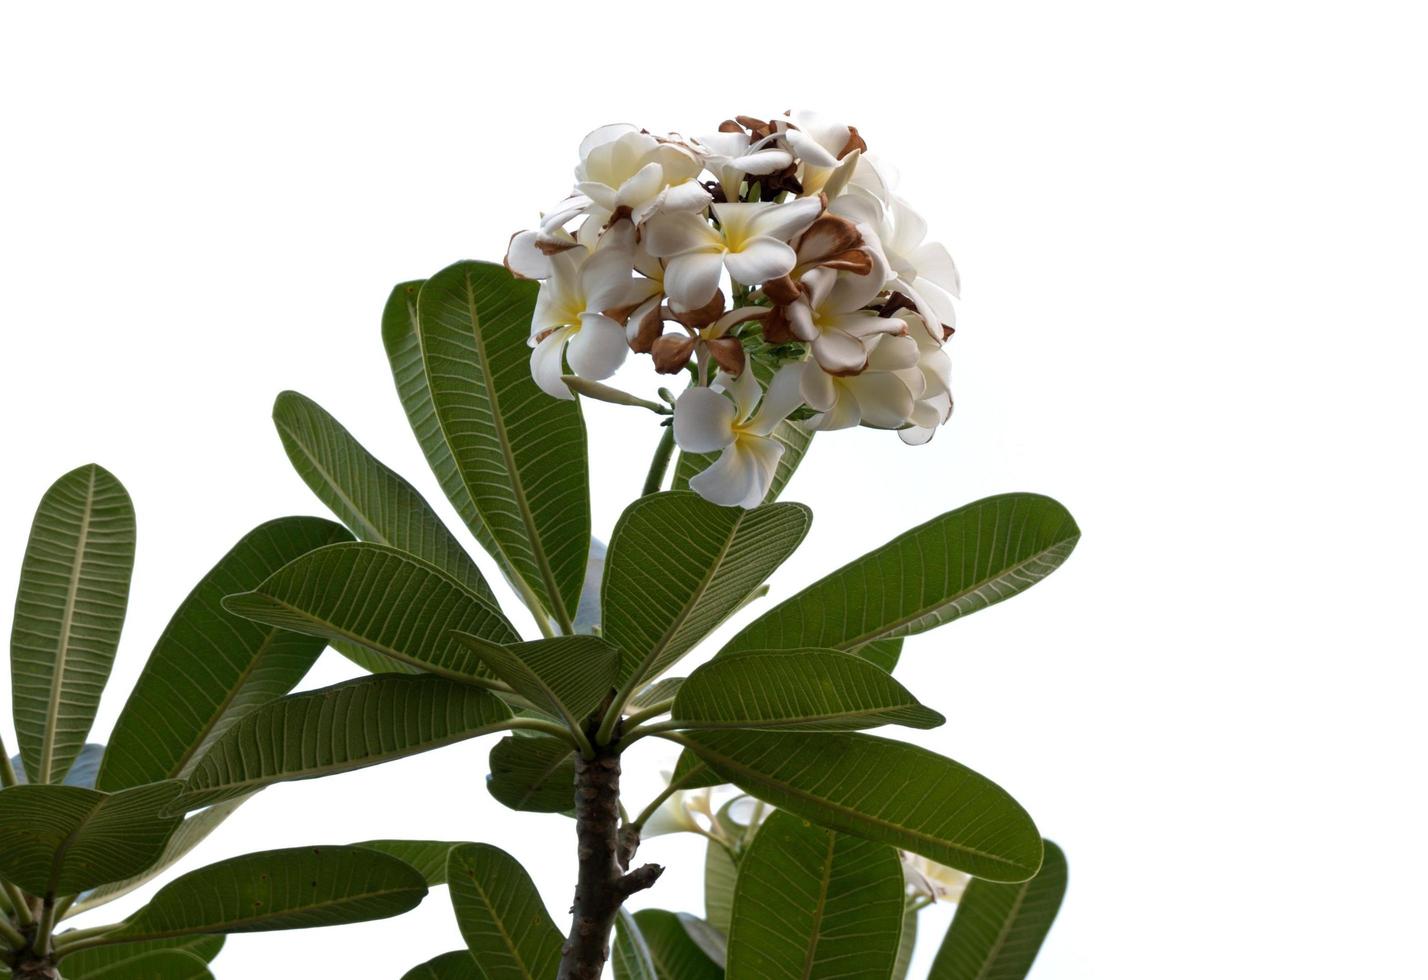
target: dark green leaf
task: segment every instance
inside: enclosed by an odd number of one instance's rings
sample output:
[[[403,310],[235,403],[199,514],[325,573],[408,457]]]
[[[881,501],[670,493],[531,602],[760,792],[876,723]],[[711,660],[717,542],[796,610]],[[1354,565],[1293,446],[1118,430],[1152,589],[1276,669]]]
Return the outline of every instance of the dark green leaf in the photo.
[[[517,735],[504,737],[490,751],[487,787],[492,796],[511,809],[533,812],[565,812],[574,808],[575,751],[569,742],[545,735],[533,736]]]
[[[936,518],[845,566],[770,610],[735,636],[720,653],[742,650],[815,647],[853,651],[872,641],[913,635],[992,605],[1028,589],[1060,566],[1072,551],[1081,533],[1068,512],[1053,499],[1033,494],[1015,493],[987,498]]]
[[[1027,975],[1059,909],[1067,883],[1067,867],[1064,855],[1056,844],[1046,840],[1044,865],[1034,878],[1018,884],[1001,884],[974,878],[958,903],[956,915],[932,966],[928,980],[1020,980]]]
[[[627,707],[633,710],[643,710],[672,700],[678,692],[685,679],[681,677],[667,677],[659,680],[636,692],[628,702]]]
[[[484,975],[469,952],[465,950],[456,950],[441,955],[415,967],[402,976],[402,980],[483,980]]]
[[[436,677],[386,674],[362,677],[321,689],[291,695],[269,704],[248,715],[221,737],[196,765],[177,805],[189,809],[249,793],[274,782],[314,778],[363,768],[506,728],[512,712],[488,691]]]
[[[92,463],[65,474],[48,489],[36,512],[21,570],[12,628],[11,665],[13,715],[19,749],[32,783],[60,783],[85,741],[114,660],[126,609],[135,549],[135,515],[129,496],[116,477]]]
[[[549,980],[555,976],[561,956],[562,937],[527,873],[508,853],[485,844],[469,844],[450,851],[448,877],[457,922],[484,980]]]
[[[200,980],[211,976],[206,965],[215,958],[224,944],[224,936],[196,936],[170,940],[159,940],[95,947],[80,951],[64,958],[61,969],[65,980]]]
[[[360,847],[313,846],[254,853],[219,862],[188,873],[161,889],[114,937],[133,939],[155,939],[201,934],[252,932],[334,925],[385,918],[405,912],[418,905],[428,890],[418,871],[398,859]]]
[[[619,650],[601,638],[593,636],[566,636],[502,646],[468,634],[456,633],[455,638],[473,652],[495,676],[504,681],[537,710],[564,721],[572,727],[580,727],[612,689],[620,656]]]
[[[768,817],[740,865],[728,945],[728,967],[730,976],[770,978],[857,978],[861,980],[883,980],[890,976],[900,938],[904,889],[900,860],[892,847],[814,826],[790,813],[778,811]]]
[[[86,743],[75,758],[65,775],[61,784],[91,789],[95,786],[106,751],[106,746],[99,743]],[[29,782],[22,758],[18,755],[11,757],[10,761],[19,783]]]
[[[648,944],[630,912],[622,907],[617,912],[614,941],[611,958],[615,980],[659,980]]]
[[[490,263],[464,262],[446,268],[424,283],[417,298],[420,339],[432,403],[450,453],[494,546],[496,560],[522,580],[557,623],[570,626],[578,605],[590,538],[590,512],[584,424],[577,401],[552,398],[541,391],[530,376],[528,338],[537,289],[534,283],[515,280],[506,269]]]
[[[260,705],[287,694],[308,671],[325,646],[321,639],[255,623],[222,609],[223,597],[254,588],[285,564],[316,548],[351,539],[341,525],[312,517],[290,517],[267,522],[245,535],[200,581],[179,606],[160,637],[116,723],[99,777],[99,788],[111,791],[187,775],[194,759],[229,726]]]
[[[892,673],[898,662],[903,648],[904,638],[898,637],[890,639],[876,640],[868,643],[850,652],[868,661],[888,673]]]
[[[1022,881],[1034,874],[1041,863],[1041,839],[1029,815],[1009,794],[985,777],[953,761],[918,747],[863,734],[838,732],[819,733],[718,731],[688,733],[679,738],[727,781],[764,800],[825,827],[889,844],[975,875],[997,881]]]
[[[691,750],[685,749],[678,758],[670,781],[678,781],[682,789],[692,789],[716,786],[726,781]]]
[[[360,842],[353,845],[379,851],[402,860],[420,872],[429,887],[446,884],[447,864],[450,850],[466,842],[422,840],[384,839]]]
[[[180,819],[159,815],[170,806],[182,785],[175,780],[111,794],[70,786],[22,785],[0,790],[0,877],[36,896],[71,896],[103,883],[121,880],[142,871],[158,859]]]
[[[696,669],[682,686],[671,712],[672,722],[695,729],[721,729],[853,730],[893,724],[917,728],[932,728],[946,721],[939,713],[920,704],[900,683],[878,667],[856,656],[835,651],[811,650],[747,651],[718,658]]]
[[[333,640],[347,640],[441,676],[465,681],[480,673],[479,659],[449,636],[453,631],[466,632],[501,643],[514,643],[520,638],[497,609],[439,570],[394,548],[354,541],[317,549],[286,565],[252,591],[228,597],[224,603],[226,609],[256,621]]]
[[[496,600],[479,569],[414,487],[368,452],[342,425],[318,404],[294,391],[280,393],[273,408],[273,419],[294,468],[312,490],[362,541],[389,546],[416,556],[444,572],[495,606]]]
[[[727,936],[731,921],[734,893],[738,868],[725,845],[711,839],[706,846],[705,865],[703,887],[706,920],[714,927]]]
[[[602,592],[604,607],[603,635],[623,651],[621,678],[639,683],[655,678],[721,623],[792,553],[806,534],[812,515],[800,504],[769,504],[750,510],[720,507],[688,491],[656,493],[640,498],[626,509],[613,532]]]
[[[668,911],[656,909],[642,909],[634,914],[633,918],[650,954],[657,980],[720,980],[724,975],[723,969],[712,960],[691,937],[685,923],[686,917]]]
[[[892,973],[891,980],[905,980],[911,965],[911,959],[916,945],[919,907],[911,901],[905,900],[899,943]]]

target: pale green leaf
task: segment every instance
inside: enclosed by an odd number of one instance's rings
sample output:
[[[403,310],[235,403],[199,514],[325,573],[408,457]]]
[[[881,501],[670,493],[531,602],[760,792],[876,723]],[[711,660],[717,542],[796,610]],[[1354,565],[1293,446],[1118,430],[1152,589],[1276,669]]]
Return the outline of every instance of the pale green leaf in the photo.
[[[727,936],[731,921],[734,891],[737,879],[738,868],[727,847],[719,841],[711,840],[706,842],[703,888],[706,921]]]
[[[465,633],[454,633],[455,638],[473,652],[495,676],[504,681],[537,710],[564,721],[573,728],[580,728],[613,688],[621,651],[599,637],[582,635],[566,636],[502,646]]]
[[[396,858],[360,847],[312,846],[260,852],[229,859],[187,873],[164,887],[110,939],[158,939],[201,934],[240,933],[325,926],[385,918],[410,910],[423,899],[428,889],[419,872]]]
[[[257,707],[289,692],[306,674],[325,646],[324,640],[253,622],[223,609],[223,597],[254,588],[287,563],[312,550],[351,538],[339,524],[311,517],[287,517],[265,523],[247,534],[217,562],[181,603],[158,640],[115,725],[101,770],[97,787],[111,791],[187,775],[194,759],[225,729]]]
[[[279,699],[245,717],[221,737],[196,765],[177,804],[189,809],[243,795],[275,782],[307,779],[360,769],[507,728],[512,713],[500,699],[481,689],[431,676],[385,674],[368,676]]]
[[[1028,813],[999,786],[968,768],[919,747],[858,733],[709,731],[685,733],[678,738],[727,781],[772,804],[828,828],[882,842],[981,877],[997,881],[1022,881],[1034,874],[1041,863],[1041,839]]]
[[[1079,538],[1079,528],[1064,507],[1049,498],[1029,493],[1015,493],[987,498],[935,518],[841,568],[761,616],[733,638],[720,653],[742,650],[815,647],[852,651],[872,641],[912,635],[946,623],[1016,595],[1045,578],[1067,559]]]
[[[333,640],[348,640],[437,675],[467,681],[481,673],[479,659],[450,636],[453,631],[466,632],[504,644],[520,639],[500,611],[439,570],[410,555],[385,546],[353,541],[317,549],[288,564],[251,591],[227,597],[223,605],[230,611],[256,621]]]
[[[135,549],[135,515],[129,496],[118,480],[100,466],[89,464],[64,475],[49,488],[36,511],[21,570],[12,628],[11,665],[13,716],[20,753],[33,783],[60,783],[85,741],[114,660],[126,610]]]
[[[1067,867],[1064,855],[1056,844],[1046,840],[1044,865],[1034,878],[1017,884],[1003,884],[974,878],[958,903],[956,914],[929,973],[929,980],[1022,980],[1030,970],[1059,909],[1067,883]]]
[[[158,859],[180,819],[161,815],[171,805],[182,785],[175,780],[110,794],[72,786],[22,785],[0,790],[0,877],[36,896],[70,896],[104,883],[120,880],[143,871]]]
[[[903,877],[899,858],[892,847],[815,826],[792,814],[778,810],[765,821],[740,865],[728,944],[729,976],[798,980],[836,977],[851,980],[886,980],[890,975],[898,949],[903,909]]]
[[[508,853],[489,845],[471,844],[453,849],[449,856],[448,880],[458,925],[484,980],[550,980],[556,975],[564,939],[546,909],[528,874]]]
[[[687,925],[693,918],[660,909],[643,909],[633,914],[633,919],[647,947],[658,980],[720,980],[725,972],[701,947],[690,935]]]
[[[420,872],[429,887],[445,884],[450,850],[467,842],[425,840],[384,839],[360,842],[353,845],[379,851],[402,860]]]
[[[368,452],[336,419],[313,401],[294,391],[280,393],[273,408],[273,419],[293,467],[308,486],[360,540],[389,546],[413,555],[438,568],[495,606],[496,599],[475,563],[447,529],[423,497],[407,481]]]
[[[632,710],[643,710],[671,701],[675,696],[684,682],[685,678],[679,677],[667,677],[659,680],[638,691],[630,698],[627,707]]]
[[[567,812],[574,808],[575,759],[573,745],[565,740],[543,735],[515,735],[503,738],[492,748],[489,758],[488,792],[500,802],[511,809],[533,812]]]
[[[920,704],[902,685],[876,666],[856,656],[835,651],[811,650],[746,651],[718,658],[696,669],[682,686],[671,711],[671,722],[692,729],[722,729],[855,730],[890,724],[929,729],[946,721],[939,713]]]
[[[523,582],[558,624],[569,628],[578,605],[590,539],[590,511],[584,422],[577,401],[552,398],[540,390],[530,375],[528,340],[537,285],[515,279],[501,265],[465,261],[443,270],[424,283],[418,297],[420,343],[435,413],[457,468],[495,547],[495,558]]]
[[[905,980],[910,968],[912,956],[916,946],[918,927],[918,907],[912,900],[905,900],[898,948],[890,980]]]
[[[650,949],[633,916],[626,908],[621,907],[617,913],[611,959],[615,980],[660,980],[656,972]]]
[[[771,504],[749,510],[719,507],[686,490],[653,494],[638,499],[625,510],[613,532],[602,591],[604,614],[603,635],[623,651],[621,678],[638,684],[658,676],[722,622],[792,553],[806,534],[812,517],[805,506],[787,503]]]

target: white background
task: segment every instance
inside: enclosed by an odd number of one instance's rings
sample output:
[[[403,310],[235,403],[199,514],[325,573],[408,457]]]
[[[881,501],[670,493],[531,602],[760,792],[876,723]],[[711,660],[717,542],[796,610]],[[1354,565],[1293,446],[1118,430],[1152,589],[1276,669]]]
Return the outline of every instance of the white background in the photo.
[[[580,136],[607,120],[700,132],[729,115],[813,106],[844,117],[903,172],[902,190],[959,260],[965,288],[954,355],[958,414],[930,446],[915,450],[874,431],[823,436],[787,494],[815,507],[812,535],[772,583],[776,598],[922,520],[987,493],[1026,488],[1056,495],[1078,515],[1085,537],[1067,566],[1032,593],[909,643],[898,676],[950,722],[913,738],[995,777],[1070,854],[1071,891],[1035,974],[1039,978],[1423,976],[1423,891],[1423,420],[1425,193],[1423,26],[1411,4],[992,4],[938,7],[882,1],[865,4],[7,4],[0,16],[0,433],[0,596],[12,593],[34,504],[55,476],[92,459],[118,473],[138,504],[140,540],[132,608],[96,734],[106,734],[155,637],[186,590],[244,530],[277,514],[322,512],[289,467],[267,417],[273,395],[292,386],[321,401],[378,455],[412,479],[458,529],[404,422],[380,345],[377,320],[389,286],[466,257],[498,258],[509,235],[566,192]],[[504,811],[481,788],[489,738],[352,775],[271,788],[241,810],[185,866],[260,847],[395,836],[489,840],[525,861],[563,926],[574,848],[567,821]],[[378,924],[232,939],[216,965],[224,978],[391,977],[460,942],[441,888],[416,913]],[[604,533],[637,490],[656,434],[641,412],[592,408],[596,530]],[[671,869],[645,901],[698,911],[698,848],[693,840],[654,840],[644,854]],[[330,653],[308,681],[327,684],[353,672]],[[653,371],[632,359],[620,379],[643,391]],[[648,771],[669,758],[655,751],[627,764]],[[653,779],[630,776],[632,797],[644,797]],[[923,917],[935,941],[947,914]]]

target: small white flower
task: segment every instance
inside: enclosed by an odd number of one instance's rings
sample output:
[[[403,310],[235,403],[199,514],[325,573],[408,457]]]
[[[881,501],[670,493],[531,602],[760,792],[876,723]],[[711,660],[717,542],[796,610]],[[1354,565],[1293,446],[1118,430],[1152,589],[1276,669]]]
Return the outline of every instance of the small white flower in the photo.
[[[906,852],[900,852],[908,888],[914,895],[921,895],[936,901],[956,901],[960,899],[970,881],[970,876],[960,871],[936,863],[926,858]]]
[[[878,295],[883,285],[875,261],[875,271],[867,275],[853,275],[826,268],[815,268],[802,276],[803,295],[785,308],[790,329],[798,339],[811,343],[814,357],[821,368],[830,374],[844,376],[858,374],[867,367],[870,348],[879,335],[903,333],[906,328],[903,321],[895,317],[881,317],[877,311],[866,308]]]
[[[712,824],[711,793],[710,787],[694,790],[679,790],[672,794],[646,821],[640,829],[640,838],[645,839],[680,832],[703,833],[704,829],[696,818],[696,814],[704,816]]]
[[[710,301],[718,289],[721,273],[726,267],[733,281],[752,286],[787,274],[795,267],[796,253],[787,243],[809,227],[823,209],[820,200],[807,198],[781,204],[765,203],[733,203],[712,205],[719,227],[715,228],[701,216],[689,213],[658,214],[646,224],[644,241],[651,254],[665,259],[664,287],[671,300],[683,309],[697,309]]]
[[[549,256],[550,276],[541,284],[536,301],[529,344],[533,347],[530,370],[539,387],[553,397],[569,399],[575,397],[561,379],[567,348],[570,367],[577,376],[600,381],[615,374],[629,350],[624,327],[604,312],[621,304],[629,297],[633,256],[629,248],[617,242],[592,253],[582,246]]]
[[[792,155],[786,150],[773,145],[778,137],[771,135],[754,143],[748,133],[741,130],[734,132],[722,132],[700,137],[695,142],[696,148],[704,153],[705,168],[718,179],[727,201],[736,203],[740,198],[740,187],[745,174],[762,175],[771,174],[789,167],[793,161]]]
[[[768,492],[784,448],[770,433],[803,403],[798,387],[803,366],[792,364],[779,368],[760,404],[760,390],[752,370],[745,370],[735,379],[721,371],[711,387],[689,387],[676,402],[673,423],[676,442],[683,451],[699,454],[723,450],[715,462],[690,480],[689,486],[706,499],[719,505],[752,508],[762,503]]]
[[[700,211],[710,202],[710,195],[696,182],[702,166],[697,156],[684,146],[672,141],[660,140],[627,124],[602,126],[585,137],[580,148],[581,161],[576,170],[576,193],[589,201],[589,212],[601,226],[626,209],[636,225],[661,209]]]
[[[918,345],[913,338],[906,336],[883,336],[876,340],[868,359],[867,369],[860,374],[843,377],[828,374],[814,361],[806,361],[801,379],[801,393],[806,403],[819,414],[806,424],[813,430],[831,430],[863,425],[886,429],[899,429],[912,419],[925,388],[924,378],[918,367]]]

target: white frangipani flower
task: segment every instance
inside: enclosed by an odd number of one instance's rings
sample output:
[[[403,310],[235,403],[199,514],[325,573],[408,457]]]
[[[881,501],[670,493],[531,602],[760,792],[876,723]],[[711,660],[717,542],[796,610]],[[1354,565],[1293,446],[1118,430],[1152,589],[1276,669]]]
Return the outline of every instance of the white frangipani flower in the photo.
[[[784,203],[738,203],[714,204],[712,209],[719,226],[715,228],[701,216],[690,213],[658,214],[648,221],[644,230],[644,242],[651,254],[666,259],[664,281],[667,296],[682,309],[695,309],[709,302],[718,290],[721,274],[726,267],[732,280],[750,286],[785,275],[795,267],[796,253],[787,243],[811,225],[823,208],[819,200],[806,198]]]
[[[806,362],[801,378],[801,393],[805,402],[818,414],[806,424],[813,430],[831,430],[863,425],[885,429],[897,429],[907,424],[912,417],[926,384],[918,367],[918,349],[916,340],[907,336],[882,336],[875,339],[866,370],[859,374],[843,377],[828,374],[814,361]]]
[[[802,404],[799,386],[802,365],[792,364],[779,368],[760,404],[760,389],[752,370],[746,369],[735,379],[721,371],[711,387],[690,387],[676,401],[673,423],[675,440],[682,451],[699,454],[723,450],[716,461],[689,481],[689,486],[706,499],[725,506],[757,507],[766,497],[785,446],[770,436],[774,428]]]
[[[590,202],[589,212],[599,225],[626,213],[638,225],[658,210],[699,211],[708,205],[711,196],[696,180],[702,168],[698,157],[686,147],[676,142],[658,139],[627,124],[615,124],[602,127],[587,135],[580,148],[581,161],[576,171],[576,192]]]
[[[718,180],[727,201],[736,202],[740,197],[740,187],[745,174],[764,175],[782,170],[792,165],[793,157],[789,152],[774,145],[777,137],[772,135],[754,143],[749,134],[740,129],[732,132],[720,132],[697,138],[695,147],[703,152],[705,167]]]
[[[882,282],[876,270],[870,275],[854,275],[827,268],[815,268],[804,275],[800,281],[805,294],[784,308],[790,330],[797,339],[811,343],[814,357],[821,368],[830,374],[847,376],[860,373],[866,368],[872,343],[879,335],[903,333],[906,328],[901,318],[881,316],[878,311],[866,308],[881,292]]]
[[[942,343],[932,339],[928,331],[922,328],[917,313],[904,313],[909,323],[909,335],[916,343],[918,350],[917,370],[922,376],[922,389],[910,418],[911,425],[898,431],[900,437],[907,445],[920,445],[930,441],[937,429],[950,418],[953,408],[951,389],[951,363]]]
[[[705,829],[695,817],[701,814],[708,822],[713,823],[710,787],[693,790],[677,790],[648,818],[640,829],[641,839],[681,832],[704,833]],[[666,781],[671,777],[665,772]]]
[[[802,111],[793,113],[790,120],[779,120],[782,138],[802,163],[800,179],[804,195],[816,195],[828,188],[830,198],[851,178],[858,164],[857,157],[864,148],[864,143],[856,129],[818,113]]]
[[[536,301],[529,344],[533,347],[531,372],[538,385],[550,396],[568,399],[575,397],[562,380],[564,357],[567,353],[572,372],[593,381],[611,377],[623,362],[629,350],[624,327],[605,313],[627,300],[631,283],[632,253],[623,243],[614,242],[592,253],[582,246],[549,256],[551,274],[541,285]]]
[[[958,901],[972,878],[966,873],[941,865],[926,858],[906,852],[900,852],[907,884],[912,893],[937,901]]]

